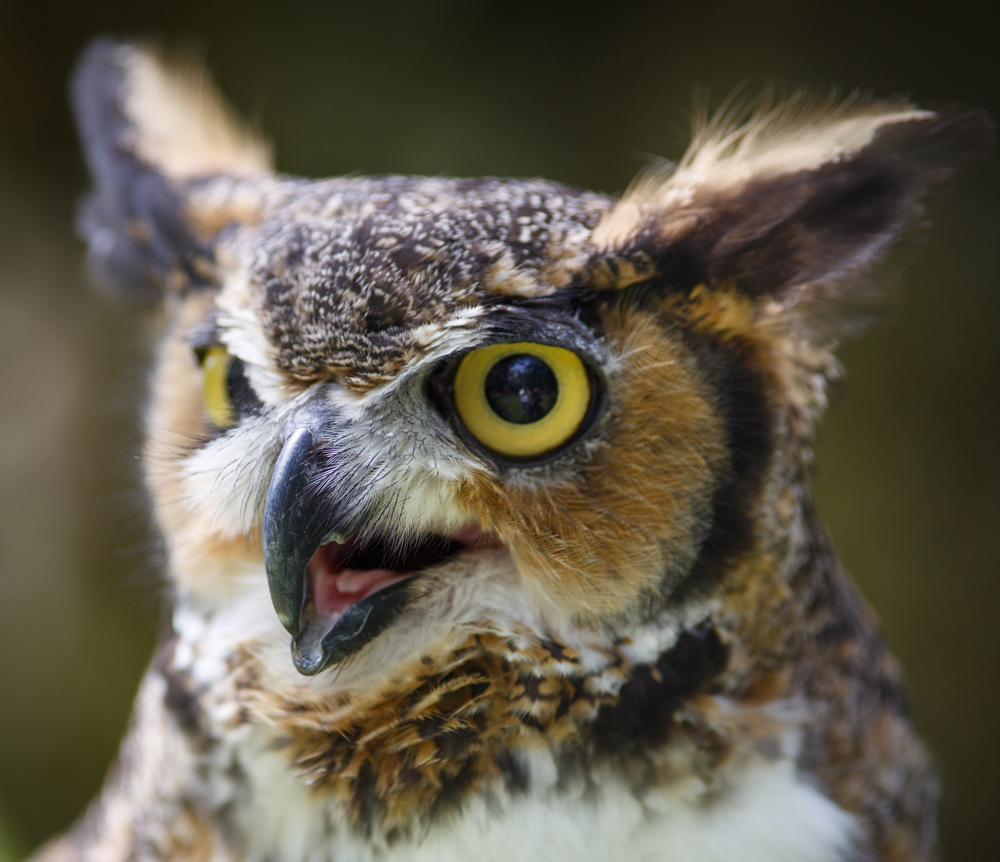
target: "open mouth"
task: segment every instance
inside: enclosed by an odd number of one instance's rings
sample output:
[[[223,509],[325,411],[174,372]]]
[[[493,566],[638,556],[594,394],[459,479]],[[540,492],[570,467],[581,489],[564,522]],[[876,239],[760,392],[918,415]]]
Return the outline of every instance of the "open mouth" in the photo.
[[[362,542],[356,533],[346,543],[330,542],[319,547],[307,566],[311,609],[317,615],[333,621],[353,605],[386,588],[413,577],[423,570],[442,562],[465,549],[490,546],[477,528],[468,528],[453,536],[430,535],[411,543],[392,543],[381,537]]]
[[[279,620],[291,636],[291,653],[296,669],[304,675],[314,675],[354,654],[391,625],[419,592],[412,587],[415,577],[457,555],[481,548],[501,548],[496,539],[484,537],[476,526],[444,535],[428,534],[404,540],[398,535],[375,536],[368,526],[380,507],[369,489],[353,472],[337,468],[336,459],[317,439],[306,413],[301,424],[288,435],[275,463],[264,503],[262,535],[265,568],[271,600]],[[333,419],[320,422],[325,428]]]
[[[496,541],[484,537],[478,528],[470,527],[449,536],[431,534],[408,542],[401,542],[387,537],[361,538],[359,530],[345,542],[326,542],[315,551],[306,568],[306,595],[301,618],[303,631],[293,640],[292,653],[297,669],[307,675],[312,675],[355,652],[374,638],[397,618],[409,600],[406,585],[427,569],[437,565],[464,551],[499,546]]]

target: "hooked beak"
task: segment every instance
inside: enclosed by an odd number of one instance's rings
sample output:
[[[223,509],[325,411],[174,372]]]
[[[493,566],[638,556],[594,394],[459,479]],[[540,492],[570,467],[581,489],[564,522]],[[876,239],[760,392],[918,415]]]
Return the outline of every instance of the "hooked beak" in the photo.
[[[313,411],[305,413],[287,438],[275,464],[265,499],[263,522],[263,554],[272,603],[283,626],[292,636],[291,652],[296,669],[304,675],[313,675],[357,652],[395,622],[416,593],[411,583],[422,571],[465,549],[498,546],[482,538],[477,527],[466,528],[451,536],[428,534],[416,537],[369,535],[372,515],[381,509],[399,509],[387,504],[380,507],[378,486],[386,470],[370,459],[342,452],[329,441],[337,436],[336,420]]]
[[[307,427],[299,427],[292,432],[281,451],[274,467],[266,498],[263,520],[263,545],[265,566],[272,603],[283,626],[294,638],[301,634],[302,612],[306,594],[305,569],[309,560],[324,540],[326,531],[316,524],[307,504],[307,490],[320,469],[313,455],[315,447],[314,437]]]
[[[359,650],[395,620],[406,604],[405,581],[400,581],[363,598],[343,611],[332,623],[317,615],[306,618],[308,564],[320,547],[328,543],[346,543],[357,528],[357,516],[339,519],[319,497],[314,485],[324,467],[314,435],[307,426],[299,426],[289,435],[275,464],[265,501],[263,524],[263,544],[265,568],[272,602],[281,623],[292,636],[292,655],[296,668],[305,675],[313,675]]]

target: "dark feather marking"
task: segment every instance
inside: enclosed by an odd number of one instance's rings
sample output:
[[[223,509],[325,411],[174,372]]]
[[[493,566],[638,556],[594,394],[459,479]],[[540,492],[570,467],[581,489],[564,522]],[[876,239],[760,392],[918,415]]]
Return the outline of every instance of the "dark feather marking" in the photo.
[[[470,748],[478,739],[478,728],[459,728],[439,735],[435,740],[438,756],[446,760],[457,760],[467,757]]]
[[[750,345],[737,339],[721,342],[716,339],[689,334],[688,338],[702,367],[712,379],[724,421],[730,460],[730,474],[720,484],[713,495],[711,526],[689,575],[678,585],[671,599],[679,602],[706,593],[718,582],[734,558],[752,548],[755,510],[763,481],[773,454],[774,441],[773,412],[761,366]]]
[[[190,689],[189,681],[176,673],[169,672],[165,670],[163,674],[167,686],[165,698],[165,705],[167,709],[176,719],[180,727],[187,733],[192,735],[199,732],[201,715],[196,695]]]
[[[706,594],[718,581],[734,558],[751,549],[753,542],[754,508],[773,453],[773,410],[769,399],[763,364],[749,344],[736,338],[723,340],[713,335],[680,328],[675,322],[663,319],[661,324],[684,338],[716,396],[725,425],[727,446],[731,457],[729,475],[722,477],[712,499],[711,524],[691,571],[674,589],[669,598],[677,603]],[[628,287],[605,300],[611,303],[623,303],[656,313],[668,286],[658,279]]]
[[[353,793],[352,798],[353,806],[358,823],[359,831],[370,836],[377,811],[378,798],[377,781],[377,773],[370,760],[366,760],[361,765],[352,787]]]
[[[495,762],[504,779],[505,785],[509,793],[526,793],[530,786],[530,776],[527,767],[516,754],[509,750],[502,750],[495,756]]]
[[[592,727],[592,737],[597,752],[606,755],[621,755],[663,744],[668,739],[672,716],[687,697],[707,688],[710,682],[725,670],[728,660],[728,649],[723,643],[717,631],[706,622],[696,628],[682,633],[673,647],[662,655],[655,664],[638,666],[621,690],[617,704],[602,707]]]
[[[197,259],[207,257],[209,252],[197,243],[186,225],[180,191],[152,166],[143,161],[134,150],[134,126],[122,111],[127,78],[121,55],[128,48],[109,40],[97,40],[84,52],[71,85],[72,103],[80,132],[85,156],[96,189],[81,204],[77,229],[90,246],[89,265],[94,279],[119,295],[146,301],[160,297],[167,274],[180,271],[191,286],[205,284],[196,267]]]
[[[884,125],[867,146],[850,157],[810,169],[752,180],[740,189],[705,190],[690,208],[700,214],[691,229],[667,243],[660,237],[660,223],[654,216],[619,253],[623,259],[652,260],[664,286],[684,292],[701,283],[714,285],[731,282],[748,296],[776,295],[799,285],[835,279],[867,267],[882,257],[897,236],[918,221],[923,210],[919,200],[931,189],[947,181],[989,152],[993,134],[992,125],[985,112],[961,108],[946,110],[926,119]]]
[[[870,698],[903,719],[912,718],[912,701],[902,676],[897,672],[887,672],[877,659],[889,654],[888,646],[872,614],[860,594],[840,567],[824,527],[810,505],[807,516],[811,523],[807,553],[800,568],[793,577],[790,586],[800,598],[808,639],[807,647],[818,652],[825,663],[841,666],[845,676],[863,687]],[[844,646],[860,645],[864,659],[841,659],[839,649]]]
[[[437,795],[431,804],[427,814],[428,822],[433,822],[452,812],[459,810],[468,799],[470,794],[470,790],[480,776],[475,760],[465,760],[461,764],[455,774],[444,781]]]
[[[172,663],[178,637],[173,629],[169,606],[164,615],[165,628],[150,665],[150,673],[157,673],[164,679],[166,686],[164,705],[183,731],[192,736],[201,733],[201,712],[191,680],[187,676],[174,669]]]

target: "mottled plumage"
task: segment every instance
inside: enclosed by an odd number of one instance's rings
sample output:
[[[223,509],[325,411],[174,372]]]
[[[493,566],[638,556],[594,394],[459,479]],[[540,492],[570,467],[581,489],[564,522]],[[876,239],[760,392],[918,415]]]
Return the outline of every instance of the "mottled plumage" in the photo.
[[[73,95],[95,188],[80,216],[96,277],[119,292],[160,296],[168,311],[148,411],[145,459],[149,490],[168,553],[170,620],[141,690],[119,764],[81,824],[39,854],[38,860],[484,860],[625,859],[892,862],[933,859],[938,788],[926,753],[913,732],[904,682],[871,614],[836,559],[809,500],[810,440],[839,367],[831,351],[869,289],[871,271],[902,231],[920,222],[922,196],[988,151],[992,126],[977,110],[922,111],[902,102],[792,103],[704,123],[679,165],[652,170],[618,200],[540,180],[355,177],[314,182],[273,173],[269,148],[247,132],[197,71],[172,65],[147,48],[99,41],[83,57]],[[542,452],[503,452],[503,434],[484,442],[464,419],[477,404],[513,436],[579,404],[562,434]],[[480,392],[462,382],[466,358],[507,344],[521,366],[493,364]]]

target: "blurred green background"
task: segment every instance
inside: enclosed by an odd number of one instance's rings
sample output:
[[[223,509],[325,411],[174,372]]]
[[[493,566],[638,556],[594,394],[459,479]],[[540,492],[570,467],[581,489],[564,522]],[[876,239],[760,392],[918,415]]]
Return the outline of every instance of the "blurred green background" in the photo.
[[[132,695],[153,643],[159,612],[158,548],[137,489],[138,416],[156,319],[149,311],[117,305],[87,287],[72,226],[74,203],[87,184],[67,108],[66,85],[74,58],[91,36],[108,33],[150,35],[200,47],[227,94],[276,141],[280,169],[315,176],[353,171],[469,175],[537,175],[610,192],[621,191],[651,153],[676,158],[683,149],[694,87],[706,85],[716,103],[738,85],[858,89],[884,95],[907,93],[921,103],[963,101],[1000,114],[996,29],[972,5],[764,2],[616,4],[603,11],[538,3],[256,3],[177,0],[164,8],[132,2],[38,3],[0,2],[0,860],[15,859],[72,821],[99,786],[125,724]],[[818,446],[817,497],[842,555],[879,613],[912,681],[921,729],[937,756],[945,779],[944,842],[947,860],[994,857],[1000,762],[1000,564],[999,254],[1000,174],[996,158],[970,182],[931,203],[932,228],[893,256],[904,288],[890,320],[843,350],[850,382],[829,413]]]

